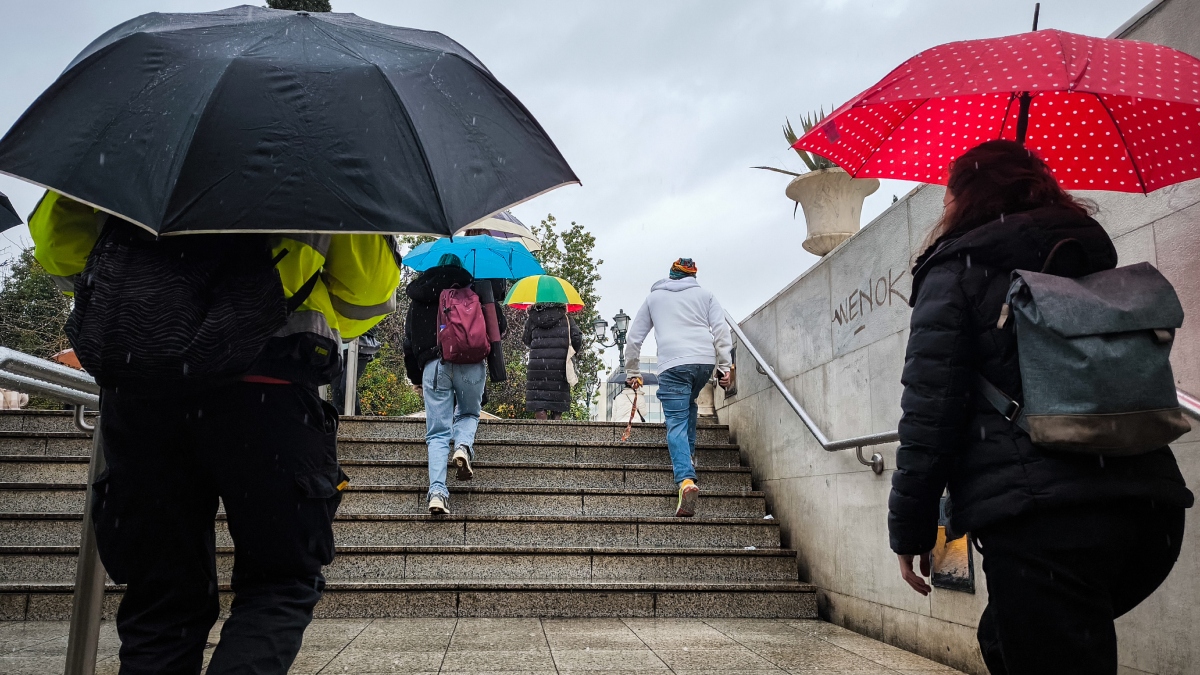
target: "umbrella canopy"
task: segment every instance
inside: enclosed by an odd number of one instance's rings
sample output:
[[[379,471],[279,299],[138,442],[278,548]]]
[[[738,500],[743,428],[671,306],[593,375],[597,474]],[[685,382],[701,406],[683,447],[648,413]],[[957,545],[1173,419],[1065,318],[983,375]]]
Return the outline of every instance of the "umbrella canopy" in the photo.
[[[441,258],[447,254],[454,254],[463,262],[463,266],[477,279],[517,279],[545,273],[542,266],[525,247],[515,242],[502,241],[486,235],[476,235],[442,239],[421,244],[403,257],[403,264],[417,271],[424,271],[438,265]]]
[[[534,117],[468,50],[441,34],[378,24],[350,14],[295,12],[245,6],[209,13],[144,15],[112,29],[83,50],[0,141],[0,170],[122,217],[162,234],[222,231],[449,233],[577,178]]]
[[[1164,46],[1128,40],[1100,39],[1050,29],[1007,37],[944,44],[916,55],[813,127],[793,145],[830,159],[855,177],[896,178],[944,185],[950,161],[983,142],[1002,138],[1023,140],[1047,162],[1064,188],[1147,192],[1200,176],[1200,147],[1200,59]],[[1018,139],[1023,97],[1027,93],[1028,124],[1025,139]]]
[[[518,309],[527,309],[533,305],[545,303],[566,304],[568,312],[572,313],[582,311],[585,306],[576,289],[567,281],[558,277],[547,275],[540,275],[521,279],[510,290],[505,300],[506,304]]]
[[[8,197],[2,193],[0,193],[0,232],[23,223]]]
[[[461,229],[454,236],[460,235],[471,230],[485,230],[488,235],[500,239],[514,241],[523,245],[531,252],[536,252],[542,249],[540,242],[529,228],[525,227],[517,218],[506,210],[475,224]]]

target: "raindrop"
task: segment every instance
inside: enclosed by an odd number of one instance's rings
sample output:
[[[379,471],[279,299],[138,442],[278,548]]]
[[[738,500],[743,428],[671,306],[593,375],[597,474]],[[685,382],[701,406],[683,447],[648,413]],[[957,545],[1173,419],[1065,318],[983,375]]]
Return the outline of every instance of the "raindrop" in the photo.
[[[182,371],[185,376],[188,375],[188,364],[184,363],[182,367]]]
[[[104,166],[105,162],[105,155],[104,153],[100,153],[99,158],[99,164],[100,166]]]
[[[127,356],[126,361],[127,364],[131,362],[131,352],[127,352]]]

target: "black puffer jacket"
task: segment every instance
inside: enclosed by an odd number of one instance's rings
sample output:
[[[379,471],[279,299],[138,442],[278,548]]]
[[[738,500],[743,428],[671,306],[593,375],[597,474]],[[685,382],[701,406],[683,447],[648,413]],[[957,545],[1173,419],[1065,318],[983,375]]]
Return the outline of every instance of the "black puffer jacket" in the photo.
[[[405,322],[403,349],[407,374],[412,384],[421,385],[424,366],[440,356],[437,340],[440,293],[447,288],[465,288],[470,286],[473,280],[471,274],[461,267],[453,265],[444,265],[428,269],[407,286],[406,293],[411,300]]]
[[[534,306],[529,309],[523,338],[524,344],[530,348],[526,393],[526,409],[532,411],[567,412],[570,407],[570,388],[566,378],[566,362],[569,346],[578,351],[582,348],[582,334],[577,324],[567,315],[565,306],[560,305]]]
[[[1023,400],[1013,327],[996,328],[1014,269],[1040,271],[1054,245],[1065,238],[1080,240],[1087,252],[1086,260],[1079,259],[1072,276],[1115,268],[1118,256],[1107,233],[1092,219],[1064,208],[1050,207],[1008,216],[963,233],[944,237],[918,258],[913,277],[911,330],[904,369],[900,444],[889,503],[890,544],[897,554],[919,554],[930,550],[935,544],[940,496],[948,485],[952,508],[951,530],[967,533],[1016,515],[1072,504],[1106,502],[1125,497],[1149,498],[1188,508],[1194,500],[1168,447],[1141,456],[1100,460],[1098,456],[1049,452],[1033,446],[1027,434],[1005,419],[973,390],[977,371],[1016,400]]]

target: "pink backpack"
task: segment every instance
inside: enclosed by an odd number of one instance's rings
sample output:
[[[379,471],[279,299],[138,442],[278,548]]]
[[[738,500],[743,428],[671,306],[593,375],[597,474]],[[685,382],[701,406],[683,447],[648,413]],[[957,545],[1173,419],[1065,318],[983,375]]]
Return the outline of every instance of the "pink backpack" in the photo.
[[[486,359],[490,351],[490,343],[479,297],[471,288],[452,288],[441,291],[439,309],[438,343],[442,356],[442,360],[449,363],[464,364],[480,363]]]

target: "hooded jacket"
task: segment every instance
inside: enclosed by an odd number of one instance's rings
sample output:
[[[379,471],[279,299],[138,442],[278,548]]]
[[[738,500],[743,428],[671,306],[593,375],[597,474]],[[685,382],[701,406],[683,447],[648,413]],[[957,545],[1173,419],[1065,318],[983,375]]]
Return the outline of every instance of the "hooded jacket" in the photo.
[[[918,258],[913,273],[911,328],[903,374],[902,417],[899,426],[900,441],[889,503],[890,547],[898,554],[919,554],[931,550],[936,540],[940,498],[948,486],[951,504],[950,529],[958,533],[972,532],[1015,516],[1071,505],[1105,503],[1124,498],[1146,498],[1188,508],[1193,500],[1169,447],[1139,456],[1103,459],[1093,455],[1045,451],[1033,445],[1026,433],[1003,417],[973,389],[976,372],[1019,401],[1023,401],[1016,340],[1011,324],[996,328],[1013,269],[1040,271],[1055,244],[1070,237],[1080,242],[1087,254],[1051,271],[1076,277],[1116,267],[1118,257],[1109,236],[1095,220],[1062,207],[1048,207],[1009,216],[963,232],[951,233],[936,242]]]
[[[626,353],[626,372],[631,377],[640,376],[640,350],[651,329],[655,330],[659,371],[663,372],[677,366],[692,364],[715,364],[722,370],[728,370],[732,361],[732,337],[723,309],[712,293],[701,287],[695,277],[686,277],[677,280],[663,279],[653,285],[649,296],[637,313],[629,332]]]
[[[563,305],[535,305],[528,310],[523,337],[524,344],[530,348],[526,390],[526,410],[533,411],[567,412],[570,408],[571,388],[566,378],[567,356],[571,346],[578,352],[582,347],[582,334],[580,328],[568,315]]]
[[[421,274],[407,286],[406,293],[411,300],[405,322],[403,346],[406,372],[411,382],[416,385],[421,385],[424,368],[430,362],[440,357],[440,349],[438,345],[439,311],[440,294],[444,290],[452,288],[469,288],[474,278],[463,268],[456,265],[443,265],[430,268]]]

